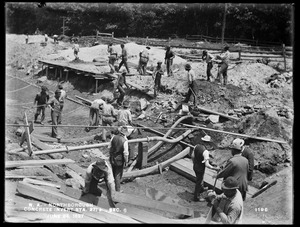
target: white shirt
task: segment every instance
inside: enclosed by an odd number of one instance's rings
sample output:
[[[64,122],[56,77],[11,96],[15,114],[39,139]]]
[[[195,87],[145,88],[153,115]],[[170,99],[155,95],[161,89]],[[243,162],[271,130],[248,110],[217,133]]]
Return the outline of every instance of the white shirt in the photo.
[[[203,152],[203,157],[205,159],[201,162],[204,163],[208,160],[209,160],[209,152],[210,151],[206,150]]]
[[[104,104],[105,102],[105,101],[101,99],[97,99],[93,101],[91,105],[91,107],[96,108],[94,109],[99,109],[99,106]]]
[[[66,97],[66,90],[65,92],[62,88],[60,91],[61,91],[61,95],[59,99],[59,101],[62,101],[63,102]]]

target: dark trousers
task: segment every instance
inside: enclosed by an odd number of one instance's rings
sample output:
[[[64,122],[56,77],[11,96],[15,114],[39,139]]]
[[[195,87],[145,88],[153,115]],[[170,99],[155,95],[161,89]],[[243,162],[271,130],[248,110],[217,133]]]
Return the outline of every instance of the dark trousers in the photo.
[[[124,64],[125,67],[128,73],[130,73],[127,62],[127,58],[122,58],[122,60],[119,65],[119,71],[123,64]]]
[[[213,78],[211,71],[211,70],[213,67],[213,66],[212,62],[208,62],[210,63],[207,63],[207,72],[206,70],[207,76],[207,81],[209,81],[212,76]]]
[[[45,108],[47,107],[43,106],[40,106],[42,107],[37,107],[37,109],[34,117],[34,121],[36,121],[39,115],[42,114],[41,117],[41,122],[43,122],[45,118]]]
[[[226,85],[227,83],[227,73],[228,65],[224,63],[220,66],[218,74],[218,78],[220,79],[221,84],[222,84]]]
[[[123,174],[123,164],[122,166],[118,166],[112,165],[113,177],[114,175],[115,183],[115,189],[116,191],[120,191],[120,185]]]
[[[194,193],[194,198],[195,200],[199,197],[200,193],[204,192],[203,180],[205,171],[198,170],[194,168],[194,170],[196,177],[196,181]]]
[[[89,122],[89,126],[98,126],[99,124],[99,109],[91,108],[90,109]]]
[[[173,76],[173,72],[171,67],[173,62],[173,61],[174,60],[170,59],[165,60],[167,61],[166,68],[167,68],[167,72],[168,76]]]
[[[155,98],[157,94],[158,93],[156,92],[161,90],[161,74],[160,76],[156,76],[155,79],[154,94]]]
[[[246,198],[247,191],[244,191],[239,188],[239,190],[241,193],[243,200],[244,202]]]
[[[120,95],[117,100],[117,103],[120,105],[122,105],[123,99],[124,101],[125,92],[124,88],[122,86],[118,85],[117,87],[120,93]]]
[[[188,103],[189,99],[190,101],[190,96],[193,95],[194,99],[194,105],[196,105],[196,98],[194,94],[195,93],[194,86],[194,82],[191,82],[193,83],[189,85],[189,89],[185,99],[184,102]]]
[[[58,120],[61,114],[60,112],[54,110],[54,112],[52,109],[51,113],[52,125],[53,125],[52,130],[52,137],[56,138],[57,136],[57,127],[56,127],[58,124]]]
[[[61,104],[60,109],[60,114],[58,120],[58,124],[61,124],[62,120],[62,111],[64,106],[65,105]]]

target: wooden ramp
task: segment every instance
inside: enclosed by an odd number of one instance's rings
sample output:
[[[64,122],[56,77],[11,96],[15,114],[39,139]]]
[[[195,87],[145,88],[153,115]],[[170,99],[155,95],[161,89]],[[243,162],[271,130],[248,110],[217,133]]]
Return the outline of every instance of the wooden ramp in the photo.
[[[152,98],[154,98],[154,94],[153,92],[148,90],[148,89],[138,85],[131,82],[126,81],[127,84],[132,87],[148,95]]]
[[[184,176],[194,182],[196,181],[196,178],[195,173],[193,169],[193,164],[191,159],[185,158],[184,159],[176,160],[178,161],[174,162],[170,165],[170,169]],[[206,168],[204,177],[204,181],[209,187],[213,187],[215,180],[216,179],[211,176],[216,175],[216,171],[211,170],[207,168]],[[257,190],[257,189],[249,185],[248,186],[247,198],[250,198]],[[218,179],[216,183],[216,190],[217,192],[221,192],[221,186],[223,179]]]

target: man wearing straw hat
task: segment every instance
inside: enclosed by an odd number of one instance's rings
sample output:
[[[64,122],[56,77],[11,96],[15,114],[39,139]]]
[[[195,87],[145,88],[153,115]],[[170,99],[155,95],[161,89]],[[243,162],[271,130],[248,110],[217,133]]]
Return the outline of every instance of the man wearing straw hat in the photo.
[[[223,192],[221,195],[217,195],[213,192],[208,195],[211,199],[214,199],[213,203],[213,207],[211,209],[208,214],[207,219],[205,224],[212,223],[235,224],[242,224],[243,208],[243,200],[241,194],[239,190],[238,182],[234,177],[229,177],[222,183],[221,187]]]
[[[201,201],[199,202],[204,202],[205,200],[202,195],[202,194],[205,190],[204,186],[203,185],[203,180],[205,172],[205,168],[207,167],[213,170],[218,171],[221,169],[218,167],[213,167],[209,162],[209,152],[206,148],[206,147],[201,144],[197,144],[192,152],[191,156],[193,161],[193,169],[195,173],[196,177],[196,183],[194,193],[194,199],[192,199],[196,202]],[[201,140],[206,142],[207,143],[211,142],[211,138],[209,135],[205,135]]]
[[[116,191],[120,191],[120,186],[121,180],[123,173],[124,166],[126,166],[128,162],[129,151],[128,150],[128,138],[127,140],[128,131],[127,126],[124,125],[124,123],[119,123],[119,129],[118,127],[119,134],[113,136],[108,147],[109,147],[110,152],[109,150],[110,155],[109,159],[112,167],[113,174],[115,181],[115,187]]]
[[[196,98],[194,86],[195,86],[195,73],[192,69],[190,64],[186,64],[185,66],[185,70],[187,71],[188,86],[188,92],[184,101],[186,103],[188,103],[190,99],[190,97],[193,93],[194,99],[194,106],[196,106]]]

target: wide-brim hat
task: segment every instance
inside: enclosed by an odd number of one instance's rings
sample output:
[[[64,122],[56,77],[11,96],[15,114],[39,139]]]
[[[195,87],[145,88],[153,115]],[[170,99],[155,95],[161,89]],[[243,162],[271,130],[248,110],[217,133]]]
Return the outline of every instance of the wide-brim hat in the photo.
[[[157,64],[162,64],[162,61],[158,61]]]
[[[227,179],[223,181],[221,187],[224,190],[230,190],[237,189],[239,188],[238,181],[233,177],[227,177],[229,178],[225,178]]]
[[[235,138],[230,146],[230,148],[240,151],[241,151],[243,146],[245,142],[243,139],[236,138],[236,140]]]
[[[105,162],[105,160],[104,159],[100,159],[97,161],[96,162],[93,166],[94,167],[96,167],[100,169],[100,170],[104,170],[104,172],[107,168]]]
[[[206,135],[200,139],[207,142],[209,142],[211,141],[211,137],[209,135]]]

